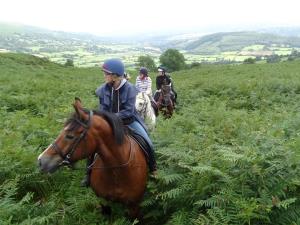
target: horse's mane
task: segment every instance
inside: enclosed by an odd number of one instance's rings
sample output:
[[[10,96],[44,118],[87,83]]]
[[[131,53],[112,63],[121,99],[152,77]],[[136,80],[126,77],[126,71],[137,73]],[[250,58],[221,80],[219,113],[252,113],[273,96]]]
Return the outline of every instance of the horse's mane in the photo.
[[[124,140],[125,132],[124,126],[122,120],[117,116],[113,113],[110,113],[105,111],[101,111],[93,110],[94,115],[100,116],[101,117],[108,122],[113,131],[114,137],[117,144],[122,144]],[[64,126],[70,125],[68,129],[71,130],[77,129],[80,125],[77,121],[80,120],[80,122],[85,123],[88,121],[83,121],[83,120],[79,118],[77,113],[73,113],[67,121],[66,121]],[[84,111],[87,115],[89,112],[89,110],[85,109],[84,108]]]
[[[137,94],[137,100],[138,98],[142,99],[146,99],[146,101],[150,101],[150,99],[148,95],[144,93],[140,92]]]
[[[108,122],[111,127],[112,128],[116,143],[118,144],[122,144],[124,140],[125,132],[124,126],[122,120],[117,116],[113,113],[111,113],[104,111],[93,111],[95,115],[101,116],[103,118]]]

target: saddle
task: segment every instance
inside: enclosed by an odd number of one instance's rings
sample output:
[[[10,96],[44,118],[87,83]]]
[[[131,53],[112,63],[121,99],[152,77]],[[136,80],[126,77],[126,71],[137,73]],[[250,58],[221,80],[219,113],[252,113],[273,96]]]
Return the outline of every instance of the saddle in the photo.
[[[141,148],[143,152],[148,163],[149,163],[149,155],[151,155],[147,152],[151,151],[151,148],[147,141],[140,135],[138,134],[130,128],[131,127],[126,126],[127,133]]]
[[[127,127],[126,131],[127,135],[135,141],[141,148],[147,162],[149,168],[149,172],[151,173],[155,171],[156,171],[156,162],[154,152],[154,150],[149,144],[142,136],[138,134],[128,127]]]

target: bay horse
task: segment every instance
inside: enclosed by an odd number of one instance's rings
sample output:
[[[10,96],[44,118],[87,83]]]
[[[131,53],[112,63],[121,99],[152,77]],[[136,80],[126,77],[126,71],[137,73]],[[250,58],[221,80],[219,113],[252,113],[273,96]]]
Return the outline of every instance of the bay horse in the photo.
[[[138,113],[145,122],[150,131],[153,131],[155,127],[156,121],[156,116],[153,108],[151,104],[151,101],[147,94],[143,93],[144,92],[139,92],[136,97],[136,101],[135,106]]]
[[[113,113],[84,110],[79,99],[75,98],[74,108],[75,112],[71,118],[66,122],[64,128],[53,143],[38,156],[38,163],[41,171],[53,173],[60,167],[64,165],[71,165],[77,161],[86,158],[95,154],[94,160],[90,167],[91,171],[90,178],[90,185],[97,196],[105,199],[122,203],[128,208],[130,218],[139,218],[139,204],[143,198],[147,182],[147,163],[144,154],[139,146],[131,137],[126,134],[122,121]]]
[[[161,87],[161,89],[158,100],[157,99],[157,104],[159,111],[161,111],[165,118],[169,118],[172,116],[174,108],[174,103],[172,99],[172,91],[171,84],[163,84]]]

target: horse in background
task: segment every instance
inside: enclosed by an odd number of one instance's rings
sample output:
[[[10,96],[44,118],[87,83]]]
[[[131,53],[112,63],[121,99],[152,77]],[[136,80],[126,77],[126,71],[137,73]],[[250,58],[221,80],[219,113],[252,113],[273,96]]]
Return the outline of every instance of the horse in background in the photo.
[[[150,131],[153,131],[155,127],[156,121],[156,117],[155,112],[152,106],[151,101],[148,95],[144,93],[141,92],[140,91],[136,97],[136,102],[135,106],[138,113],[145,122]]]
[[[156,101],[159,111],[161,111],[165,118],[169,118],[172,116],[174,109],[175,105],[174,104],[174,96],[172,96],[172,91],[171,84],[163,84],[160,90],[159,96],[157,102]]]
[[[71,165],[79,160],[95,155],[94,160],[90,167],[91,171],[90,178],[90,185],[96,195],[105,199],[122,203],[129,209],[129,215],[132,219],[140,217],[139,210],[139,204],[143,198],[147,182],[147,163],[143,152],[140,146],[129,136],[125,132],[122,121],[114,114],[105,112],[89,111],[84,110],[79,99],[76,99],[74,105],[75,113],[66,123],[63,129],[53,143],[38,156],[38,163],[41,171],[53,173],[60,167],[64,165]]]

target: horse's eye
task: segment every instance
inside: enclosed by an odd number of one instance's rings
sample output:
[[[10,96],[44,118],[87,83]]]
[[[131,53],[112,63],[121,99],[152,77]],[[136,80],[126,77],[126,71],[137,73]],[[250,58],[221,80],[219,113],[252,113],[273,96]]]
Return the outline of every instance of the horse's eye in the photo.
[[[142,103],[139,103],[139,106],[142,106]]]
[[[65,138],[70,140],[74,139],[74,136],[69,134],[68,133],[65,137]]]

